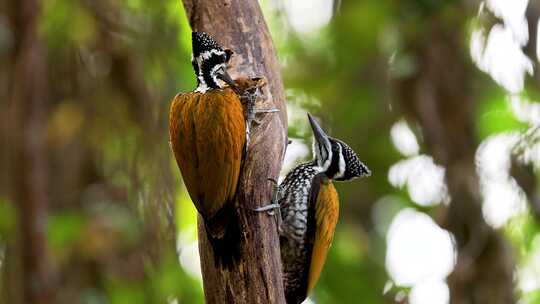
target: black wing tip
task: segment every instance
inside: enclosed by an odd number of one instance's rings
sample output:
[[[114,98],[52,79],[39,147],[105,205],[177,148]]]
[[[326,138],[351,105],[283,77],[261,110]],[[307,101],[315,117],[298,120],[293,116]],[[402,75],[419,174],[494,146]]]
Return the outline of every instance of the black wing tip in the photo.
[[[300,292],[299,288],[295,288],[297,289],[287,292],[286,290],[286,303],[289,304],[301,304],[307,297],[308,296],[301,292]]]

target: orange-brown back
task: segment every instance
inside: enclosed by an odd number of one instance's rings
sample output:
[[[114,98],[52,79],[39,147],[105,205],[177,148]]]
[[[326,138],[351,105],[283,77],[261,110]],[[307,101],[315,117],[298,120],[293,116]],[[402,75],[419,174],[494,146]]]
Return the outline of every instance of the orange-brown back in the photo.
[[[333,238],[339,215],[339,198],[336,190],[331,181],[326,179],[321,182],[320,188],[317,196],[315,208],[315,227],[316,227],[312,251],[308,280],[307,294],[313,289],[317,282],[323,269],[326,259],[329,248],[330,249]]]
[[[243,149],[245,142],[245,124],[242,107],[239,98],[230,88],[210,90],[205,93],[193,92],[180,94],[175,97],[172,103],[169,116],[169,127],[170,143],[189,194],[197,209],[205,220],[211,220],[223,206],[233,200],[235,194],[240,173]]]

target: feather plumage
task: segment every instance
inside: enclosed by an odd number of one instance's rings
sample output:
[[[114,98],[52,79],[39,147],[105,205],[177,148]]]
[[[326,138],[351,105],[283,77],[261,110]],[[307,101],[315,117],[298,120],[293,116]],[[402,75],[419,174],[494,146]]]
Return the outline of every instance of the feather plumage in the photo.
[[[191,198],[197,209],[204,219],[210,234],[214,237],[222,237],[226,227],[226,219],[221,219],[218,224],[213,219],[220,210],[234,199],[241,167],[243,148],[245,144],[245,121],[241,103],[235,92],[230,88],[210,90],[204,93],[192,92],[177,95],[172,102],[169,118],[170,142],[185,184]]]

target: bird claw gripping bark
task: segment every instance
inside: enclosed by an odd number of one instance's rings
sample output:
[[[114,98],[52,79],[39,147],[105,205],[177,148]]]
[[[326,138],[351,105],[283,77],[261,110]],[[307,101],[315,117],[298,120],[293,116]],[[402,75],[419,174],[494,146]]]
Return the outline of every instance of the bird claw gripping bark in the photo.
[[[267,179],[273,182],[272,196],[271,203],[267,205],[260,207],[252,209],[253,211],[258,212],[266,212],[271,216],[275,216],[278,229],[278,232],[281,232],[281,212],[278,198],[279,190],[279,186],[276,180],[271,178]]]
[[[262,96],[261,89],[263,87],[267,84],[264,78],[258,77],[246,79],[240,79],[236,80],[236,89],[240,96],[241,101],[244,106],[245,110],[246,130],[246,139],[245,152],[247,153],[248,148],[250,143],[250,136],[252,123],[260,124],[260,121],[255,118],[257,114],[268,113],[272,113],[279,112],[279,109],[275,108],[265,109],[259,109],[255,108],[256,103],[258,98]]]

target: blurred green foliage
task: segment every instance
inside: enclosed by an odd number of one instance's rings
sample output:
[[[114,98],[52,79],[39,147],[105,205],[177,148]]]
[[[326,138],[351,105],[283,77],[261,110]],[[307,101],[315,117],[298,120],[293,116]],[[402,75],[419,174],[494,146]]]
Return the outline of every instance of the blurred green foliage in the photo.
[[[195,258],[178,261],[177,254],[196,248],[196,212],[183,185],[167,143],[166,118],[170,99],[177,93],[192,90],[196,84],[190,61],[190,29],[181,1],[96,1],[44,0],[40,26],[40,36],[46,44],[54,99],[51,103],[48,140],[53,150],[64,156],[54,162],[57,170],[69,172],[83,163],[86,170],[80,183],[68,186],[67,182],[79,182],[72,174],[58,175],[57,191],[66,191],[51,203],[51,213],[47,223],[47,238],[56,267],[70,269],[85,265],[87,272],[70,272],[60,279],[64,285],[81,291],[72,297],[66,286],[65,304],[75,298],[84,303],[177,303],[203,303],[201,280],[187,263],[199,263]],[[438,207],[419,207],[412,202],[406,191],[394,188],[388,182],[388,169],[403,157],[392,145],[389,129],[402,115],[392,94],[391,79],[406,77],[417,68],[416,58],[408,52],[407,46],[425,38],[426,20],[436,15],[449,24],[460,18],[470,18],[469,14],[461,14],[453,1],[341,1],[332,21],[311,33],[301,33],[292,28],[279,1],[266,0],[261,3],[279,54],[291,118],[288,135],[299,138],[309,146],[310,136],[303,112],[308,111],[318,114],[329,133],[349,143],[374,172],[371,178],[337,185],[341,200],[341,217],[325,269],[313,296],[317,303],[369,303],[395,303],[394,296],[408,287],[395,287],[383,295],[383,290],[389,278],[385,269],[386,233],[393,217],[401,208],[410,207],[435,215]],[[517,120],[509,107],[506,93],[485,77],[479,76],[473,85],[478,87],[475,126],[479,141],[501,132],[526,130],[527,125]],[[529,213],[513,219],[503,229],[512,242],[521,268],[540,248],[539,225]],[[154,219],[149,216],[156,205],[163,210],[168,202],[174,207],[178,246],[150,261],[146,254],[141,258],[138,254],[154,247],[148,240],[161,237],[146,229],[142,222],[166,226],[167,215]],[[5,236],[12,232],[16,217],[12,207],[0,192],[0,235]],[[127,82],[132,74],[141,79],[152,100],[136,100],[143,96]],[[391,197],[392,207],[382,216],[376,216],[373,210],[379,201]],[[540,303],[540,290],[522,294],[523,303]],[[530,88],[523,94],[536,98],[537,88]],[[463,42],[470,34],[463,31]],[[81,276],[70,282],[72,275]]]
[[[517,120],[509,104],[507,94],[502,89],[492,88],[479,104],[476,113],[477,130],[479,138],[482,140],[486,139],[488,136],[511,131],[525,131],[527,128],[527,124]]]

